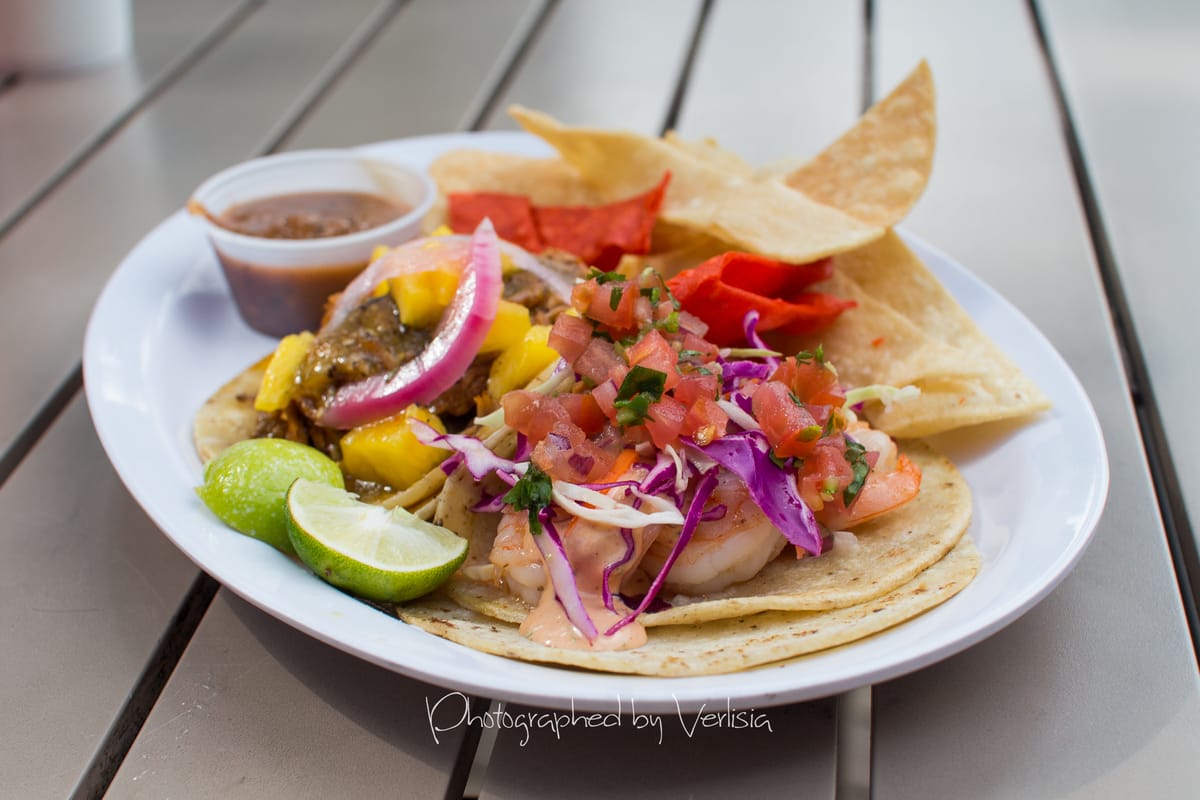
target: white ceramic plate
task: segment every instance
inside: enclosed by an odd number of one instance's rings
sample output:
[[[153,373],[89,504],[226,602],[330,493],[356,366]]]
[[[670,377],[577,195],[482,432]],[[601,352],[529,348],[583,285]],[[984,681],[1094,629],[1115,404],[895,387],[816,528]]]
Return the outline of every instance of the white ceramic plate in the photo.
[[[687,678],[652,678],[589,673],[517,662],[473,651],[412,628],[328,586],[282,554],[219,523],[193,494],[202,472],[191,443],[192,419],[201,402],[232,376],[274,348],[275,341],[248,328],[237,315],[216,262],[198,226],[181,211],[155,228],[122,262],[97,303],[86,335],[84,363],[87,396],[97,431],[114,466],[135,498],[169,537],[204,570],[248,601],[319,639],[395,671],[454,689],[543,707],[607,710],[636,703],[638,711],[672,712],[728,703],[744,709],[819,697],[901,675],[955,653],[997,631],[1041,600],[1076,564],[1100,515],[1107,489],[1108,465],[1097,419],[1079,383],[1055,350],[1022,314],[950,258],[916,240],[910,242],[985,331],[1019,364],[1053,400],[1054,410],[1030,423],[966,435],[941,437],[939,444],[963,471],[974,493],[975,513],[969,532],[981,551],[984,565],[976,579],[951,601],[888,632],[783,665],[730,675]],[[364,147],[374,155],[422,166],[444,150],[465,146],[541,155],[545,146],[521,133],[432,136]]]

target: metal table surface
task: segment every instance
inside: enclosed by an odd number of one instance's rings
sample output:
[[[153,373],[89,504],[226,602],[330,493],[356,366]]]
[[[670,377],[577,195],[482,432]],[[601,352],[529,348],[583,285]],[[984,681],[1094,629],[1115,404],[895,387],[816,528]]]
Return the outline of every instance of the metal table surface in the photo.
[[[1200,131],[1200,18],[1189,2],[1002,1],[633,0],[341,0],[134,0],[134,51],[126,61],[88,73],[0,76],[0,295],[6,298],[0,395],[0,537],[8,562],[0,581],[0,701],[4,706],[3,795],[17,797],[602,797],[725,797],[737,792],[810,797],[1191,797],[1200,791],[1200,696],[1196,651],[1197,544],[1188,514],[1200,506],[1200,484],[1189,461],[1200,427],[1186,409],[1196,383],[1184,321],[1198,295],[1190,221],[1200,204],[1191,145]],[[904,226],[947,251],[1003,294],[1042,330],[1080,378],[1100,417],[1113,471],[1107,507],[1083,561],[1045,601],[1000,632],[954,657],[895,680],[816,701],[766,709],[772,730],[686,730],[687,718],[652,744],[620,729],[572,730],[557,738],[467,724],[433,738],[425,710],[445,689],[398,676],[315,641],[240,600],[189,563],[128,495],[100,447],[81,393],[81,338],[92,304],[122,256],[205,177],[231,163],[273,150],[348,145],[444,131],[513,128],[502,109],[515,101],[576,122],[717,139],[754,163],[816,152],[925,56],[938,82],[939,146],[933,181]]]

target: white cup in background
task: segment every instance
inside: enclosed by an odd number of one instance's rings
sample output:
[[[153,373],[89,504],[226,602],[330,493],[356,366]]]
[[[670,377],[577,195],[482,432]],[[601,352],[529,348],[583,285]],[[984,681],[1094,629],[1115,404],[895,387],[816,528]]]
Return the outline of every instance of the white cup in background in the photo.
[[[130,0],[0,0],[0,70],[27,73],[71,71],[101,66],[126,55],[130,51],[132,32]]]

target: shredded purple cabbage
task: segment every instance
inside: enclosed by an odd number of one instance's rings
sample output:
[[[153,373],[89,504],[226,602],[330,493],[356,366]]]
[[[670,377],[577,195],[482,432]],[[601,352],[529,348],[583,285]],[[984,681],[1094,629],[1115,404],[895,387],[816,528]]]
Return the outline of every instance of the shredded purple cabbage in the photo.
[[[752,397],[739,392],[730,395],[730,400],[736,404],[745,413],[753,415]]]
[[[780,468],[770,458],[771,447],[765,435],[758,431],[745,431],[726,435],[706,445],[688,444],[739,477],[747,487],[754,501],[791,544],[801,547],[814,556],[819,555],[822,550],[820,531],[812,511],[800,496],[794,472]]]
[[[498,456],[486,447],[483,442],[473,437],[461,434],[442,434],[432,427],[418,420],[410,420],[410,428],[420,443],[432,446],[443,446],[452,449],[462,457],[468,470],[476,480],[480,480],[492,472],[514,474],[518,471],[515,462]]]
[[[471,508],[471,511],[477,513],[497,513],[502,511],[505,505],[504,498],[504,494],[499,494],[491,497],[485,496]]]
[[[723,387],[725,391],[732,391],[735,385],[735,381],[747,379],[754,379],[767,380],[774,370],[769,364],[747,360],[723,361],[722,368]]]
[[[528,438],[522,433],[518,432],[516,440],[516,444],[513,459],[516,463],[529,460],[532,450]]]
[[[724,504],[716,504],[711,508],[703,512],[700,519],[701,522],[707,522],[718,521],[724,518],[729,508]]]
[[[702,475],[697,483],[678,538],[663,566],[638,605],[631,613],[617,622],[606,631],[605,635],[611,636],[632,621],[654,602],[671,569],[693,534],[700,521],[705,504],[717,485],[718,467],[714,467]]]
[[[676,476],[677,469],[674,460],[660,450],[657,455],[657,461],[640,483],[639,490],[646,494],[658,494],[668,486],[673,486]]]
[[[543,527],[543,534],[532,536],[541,553],[555,594],[568,619],[589,642],[594,641],[599,635],[598,631],[587,612],[579,593],[574,572],[567,557],[561,538],[552,521],[552,514],[548,508],[543,508],[538,513],[538,518]]]
[[[605,607],[615,613],[615,609],[610,584],[611,575],[615,570],[628,563],[634,556],[636,549],[636,544],[631,528],[621,528],[620,533],[626,546],[625,552],[620,559],[607,565],[603,571],[602,584],[602,596]]]
[[[743,319],[743,328],[747,342],[753,347],[768,350],[772,350],[761,338],[757,332],[757,326],[760,319],[759,311],[752,309],[746,313]],[[773,370],[779,367],[780,363],[779,359],[775,357],[765,357],[764,361]]]

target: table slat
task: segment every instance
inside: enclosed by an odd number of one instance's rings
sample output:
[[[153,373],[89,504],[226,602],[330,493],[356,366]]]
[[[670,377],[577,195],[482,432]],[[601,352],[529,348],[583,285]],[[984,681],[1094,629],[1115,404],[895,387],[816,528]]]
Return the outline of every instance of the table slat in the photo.
[[[226,18],[249,0],[223,0],[219,2],[199,3],[182,0],[134,0],[132,49],[129,57],[101,69],[45,76],[22,76],[0,100],[0,229],[8,224],[8,219],[70,161],[82,157],[95,146],[97,137],[144,97],[145,92],[176,66],[179,59],[212,35]]]
[[[699,0],[662,0],[652,3],[630,0],[596,3],[585,0],[565,0],[559,3],[512,80],[501,95],[484,127],[490,130],[513,130],[519,127],[504,111],[509,104],[521,104],[555,115],[567,123],[577,125],[596,124],[657,133],[666,112],[700,8]]]
[[[4,794],[14,797],[67,797],[94,755],[197,572],[131,500],[104,457],[82,398],[78,398],[49,430],[35,452],[0,490],[0,511],[8,566],[0,577],[0,635],[6,643],[0,650],[0,704],[5,710],[5,746],[0,749],[0,773],[5,776]]]
[[[479,800],[554,798],[627,798],[631,800],[671,797],[706,798],[802,796],[833,798],[835,763],[834,739],[829,733],[835,725],[833,700],[766,709],[733,709],[716,697],[700,716],[673,714],[628,714],[618,719],[601,715],[589,728],[582,713],[573,721],[569,712],[560,712],[558,734],[547,728],[525,731],[512,719],[540,724],[547,712],[520,706],[504,707],[511,717],[493,717],[500,730]]]
[[[1189,455],[1200,448],[1200,426],[1191,407],[1200,386],[1194,366],[1194,345],[1184,326],[1200,296],[1200,280],[1194,267],[1200,260],[1200,248],[1193,234],[1196,212],[1200,207],[1200,168],[1195,151],[1200,132],[1200,5],[1162,0],[1132,5],[1107,0],[1088,3],[1069,1],[1040,4],[1051,49],[1062,80],[1123,289],[1129,305],[1189,517],[1200,520],[1200,463]],[[1194,529],[1196,547],[1200,548],[1200,529]]]
[[[938,83],[940,142],[933,182],[908,222],[909,229],[946,249],[1012,300],[1043,330],[1075,370],[1095,404],[1111,455],[1112,491],[1093,542],[1074,573],[1043,603],[996,636],[932,668],[874,688],[873,797],[1126,797],[1134,792],[1180,797],[1200,783],[1200,765],[1190,756],[1200,744],[1200,697],[1193,658],[1106,307],[1097,276],[1053,97],[1027,8],[1013,3],[885,2],[876,3],[877,87],[886,91],[922,56],[928,56]]]
[[[190,192],[209,174],[251,155],[260,140],[374,7],[374,0],[345,0],[334,5],[315,0],[296,0],[268,5],[257,11],[167,93],[136,118],[40,206],[36,214],[24,220],[0,242],[0,294],[12,300],[4,321],[6,333],[21,332],[26,346],[7,350],[5,380],[0,383],[0,454],[9,448],[15,436],[78,363],[87,315],[107,277],[127,251],[157,222],[184,204]],[[39,298],[45,302],[20,302],[19,298]]]
[[[400,676],[328,646],[254,608],[227,591],[221,589],[106,794],[110,798],[158,798],[172,796],[239,798],[353,797],[397,796],[438,799],[445,795],[466,725],[440,732],[436,744],[427,722],[427,703],[436,703],[443,691]]]
[[[782,160],[803,160],[817,153],[857,119],[861,110],[864,22],[862,9],[857,3],[829,3],[818,0],[747,0],[736,3],[716,3],[701,42],[677,126],[680,135],[694,139],[710,137],[755,165]]]
[[[290,149],[330,146],[351,146],[402,137],[443,133],[460,129],[468,110],[480,104],[479,94],[492,72],[501,68],[508,48],[520,42],[531,20],[543,7],[537,0],[506,0],[481,4],[472,0],[431,0],[406,4],[338,86],[285,145]]]

